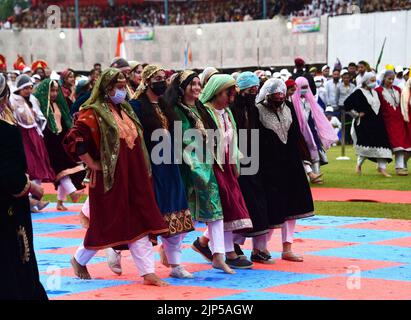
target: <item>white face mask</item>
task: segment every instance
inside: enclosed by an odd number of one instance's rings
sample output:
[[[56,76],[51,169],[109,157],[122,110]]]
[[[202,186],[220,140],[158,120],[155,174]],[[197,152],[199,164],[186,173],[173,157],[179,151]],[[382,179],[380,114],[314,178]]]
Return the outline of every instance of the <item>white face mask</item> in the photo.
[[[322,84],[321,82],[315,82],[316,87],[319,88],[323,85]]]
[[[377,85],[377,83],[375,82],[370,82],[372,83],[368,83],[367,86],[369,89],[375,89]]]

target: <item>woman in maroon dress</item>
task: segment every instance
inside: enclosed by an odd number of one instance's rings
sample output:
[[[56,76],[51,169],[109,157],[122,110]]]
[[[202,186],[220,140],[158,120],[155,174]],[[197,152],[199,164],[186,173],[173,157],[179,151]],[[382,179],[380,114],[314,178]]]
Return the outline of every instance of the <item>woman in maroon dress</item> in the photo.
[[[86,174],[84,166],[73,161],[65,152],[62,143],[65,135],[72,126],[72,119],[69,113],[69,110],[61,89],[56,80],[46,79],[39,84],[34,94],[39,101],[41,110],[47,120],[47,125],[44,131],[44,138],[45,144],[49,153],[50,162],[56,176],[54,182],[57,193],[57,210],[64,211],[68,210],[63,203],[69,195],[73,202],[78,202],[82,194],[81,192],[76,192],[85,189],[83,182]]]
[[[26,75],[22,75],[17,78],[16,83],[17,86],[10,98],[11,109],[16,120],[20,131],[22,135],[27,162],[27,172],[31,180],[39,185],[43,182],[52,182],[55,178],[55,174],[51,166],[48,153],[43,138],[43,132],[46,126],[47,121],[39,107],[39,101],[32,94],[33,84],[30,78]],[[30,197],[31,209],[32,212],[38,212],[45,208],[48,202],[38,201]]]
[[[140,123],[130,105],[125,101],[126,93],[126,79],[118,69],[110,68],[105,70],[93,90],[91,97],[82,107],[77,121],[66,137],[65,144],[67,152],[85,162],[91,171],[89,199],[90,207],[90,222],[83,244],[78,249],[71,261],[76,275],[84,280],[90,278],[86,265],[98,250],[117,246],[128,245],[140,274],[144,279],[145,284],[163,286],[168,285],[154,273],[154,263],[153,248],[150,239],[155,242],[156,236],[167,233],[168,229],[158,208],[152,186],[150,164]]]
[[[236,125],[233,115],[229,108],[230,103],[234,102],[236,81],[231,75],[214,75],[207,83],[202,92],[200,100],[213,120],[212,126],[219,138],[215,154],[214,172],[218,184],[224,219],[224,234],[226,258],[226,264],[231,268],[246,269],[250,268],[254,265],[244,257],[240,257],[235,251],[233,233],[241,233],[251,231],[253,227],[249,213],[239,185],[238,179],[240,172],[239,167],[241,154],[238,148],[238,139]],[[209,223],[207,231],[201,239],[204,244],[204,238],[210,239],[210,234],[212,230]]]
[[[385,72],[381,86],[376,89],[381,103],[382,113],[389,140],[392,150],[395,155],[396,163],[396,173],[400,176],[408,176],[408,170],[406,170],[405,160],[407,153],[411,153],[411,132],[408,128],[409,124],[405,120],[402,114],[400,105],[401,97],[401,89],[393,84],[395,77],[395,73],[390,70]]]

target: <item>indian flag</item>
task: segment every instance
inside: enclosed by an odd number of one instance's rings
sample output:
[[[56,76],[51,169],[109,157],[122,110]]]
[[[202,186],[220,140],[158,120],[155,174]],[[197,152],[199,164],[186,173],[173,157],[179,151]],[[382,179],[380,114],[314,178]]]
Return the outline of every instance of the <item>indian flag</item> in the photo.
[[[115,57],[120,57],[126,59],[126,53],[125,42],[122,33],[122,28],[119,28],[118,33],[117,39],[117,43]]]

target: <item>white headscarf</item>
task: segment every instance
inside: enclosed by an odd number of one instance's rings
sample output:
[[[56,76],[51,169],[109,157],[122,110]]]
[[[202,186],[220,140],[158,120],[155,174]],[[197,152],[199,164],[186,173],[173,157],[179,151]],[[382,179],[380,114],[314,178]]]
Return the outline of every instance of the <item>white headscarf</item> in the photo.
[[[362,79],[361,86],[364,84],[368,84],[370,82],[371,78],[376,77],[376,74],[373,72],[366,72],[363,77]]]
[[[216,68],[212,67],[208,67],[203,70],[203,71],[200,75],[200,82],[203,88],[211,77],[213,75],[219,73],[219,72]]]
[[[282,107],[276,111],[261,104],[266,98],[269,95],[277,93],[282,93],[286,96],[287,89],[286,85],[284,81],[279,79],[270,79],[265,82],[257,98],[257,107],[259,111],[259,118],[264,127],[271,130],[275,132],[282,143],[286,144],[288,140],[288,133],[293,121],[291,111],[289,107],[284,103]]]
[[[260,103],[264,101],[266,99],[267,95],[270,95],[276,93],[282,93],[286,94],[287,90],[287,89],[286,85],[284,81],[280,79],[275,79],[273,78],[266,81],[260,91],[256,99],[256,103]]]

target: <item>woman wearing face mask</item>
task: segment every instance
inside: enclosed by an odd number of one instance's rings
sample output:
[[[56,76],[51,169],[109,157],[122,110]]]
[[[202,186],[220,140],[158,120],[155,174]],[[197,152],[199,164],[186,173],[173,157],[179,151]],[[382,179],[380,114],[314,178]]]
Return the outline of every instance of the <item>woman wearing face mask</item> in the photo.
[[[163,69],[153,65],[149,65],[144,70],[142,76],[142,83],[144,83],[144,89],[142,85],[133,100],[129,101],[138,116],[143,126],[144,132],[144,136],[148,151],[151,155],[154,185],[154,189],[158,206],[169,229],[169,235],[162,237],[162,245],[160,249],[161,260],[164,265],[172,268],[170,276],[176,278],[193,278],[193,275],[190,273],[181,265],[182,243],[186,233],[194,230],[194,226],[186,197],[183,181],[181,177],[179,166],[174,160],[174,122],[178,119],[172,107],[165,103],[163,98],[164,92],[164,86],[160,91],[161,85],[165,84],[165,73]],[[161,133],[166,139],[161,143],[166,145],[167,150],[155,151],[159,146],[159,141],[152,141],[152,134]],[[160,164],[155,158],[162,159]],[[166,159],[169,151],[170,159]]]
[[[25,152],[21,135],[15,119],[9,106],[9,99],[10,91],[4,76],[0,73],[0,134],[2,138],[0,142],[0,221],[0,249],[2,253],[2,258],[0,266],[0,272],[4,275],[0,288],[0,300],[46,300],[47,296],[39,278],[39,273],[33,245],[33,235],[28,194],[30,193],[38,198],[43,196],[44,191],[40,186],[29,179],[26,174],[27,170]]]
[[[324,77],[322,76],[318,76],[314,77],[315,84],[317,89],[317,93],[315,97],[317,102],[321,107],[324,111],[329,103],[329,102],[327,98],[327,90],[324,83]]]
[[[31,94],[33,87],[30,77],[26,75],[22,75],[17,78],[16,85],[16,91],[11,95],[10,100],[11,109],[16,120],[22,136],[27,162],[27,172],[31,180],[35,181],[39,186],[43,182],[51,182],[55,180],[55,175],[50,163],[49,154],[43,139],[43,132],[46,126],[47,122],[39,106],[39,101]],[[47,202],[42,202],[32,198],[30,199],[32,212],[38,212],[45,208],[48,204]]]
[[[75,273],[81,279],[91,279],[86,266],[98,250],[123,245],[128,246],[139,273],[144,279],[144,284],[162,286],[168,285],[156,275],[153,248],[151,241],[155,241],[155,236],[169,232],[156,204],[154,193],[151,187],[151,174],[149,157],[144,143],[142,128],[138,119],[129,104],[125,100],[126,94],[126,80],[124,76],[118,69],[108,68],[103,73],[93,89],[90,99],[81,107],[79,117],[74,126],[67,135],[65,139],[66,151],[74,157],[80,159],[86,163],[91,172],[89,198],[90,220],[84,241],[71,260]]]
[[[408,172],[405,161],[407,154],[411,152],[411,131],[409,131],[401,111],[401,89],[393,84],[395,77],[394,71],[387,70],[384,75],[381,86],[376,89],[380,100],[383,118],[392,150],[395,155],[396,171],[397,175],[402,176],[407,176]]]
[[[268,251],[266,245],[270,227],[268,216],[266,195],[262,179],[262,172],[260,169],[255,175],[241,175],[238,180],[246,204],[252,221],[253,227],[252,231],[241,235],[237,234],[234,237],[235,245],[235,251],[239,256],[244,257],[244,254],[239,245],[244,245],[246,237],[251,237],[253,241],[253,249],[251,261],[256,263],[271,264],[273,260]],[[242,72],[237,79],[237,85],[240,90],[231,106],[233,116],[237,125],[237,130],[244,130],[247,134],[247,150],[240,150],[243,154],[250,156],[252,138],[251,134],[252,130],[258,129],[258,110],[255,105],[255,103],[260,83],[259,78],[253,72]],[[245,168],[249,166],[241,166]]]
[[[72,121],[66,101],[57,81],[46,78],[38,87],[34,95],[39,101],[42,112],[46,117],[47,121],[47,125],[44,131],[44,139],[49,155],[50,162],[55,174],[54,184],[57,190],[57,210],[64,211],[68,210],[64,205],[67,196],[70,196],[73,202],[78,202],[82,194],[77,192],[84,189],[83,180],[86,174],[85,168],[74,161],[65,153],[62,142],[65,135],[72,126]]]
[[[200,97],[200,101],[204,106],[213,120],[212,125],[220,139],[214,153],[215,158],[215,162],[213,166],[215,176],[217,180],[224,218],[224,224],[219,221],[208,225],[208,228],[202,239],[203,243],[208,241],[204,239],[210,239],[213,254],[219,254],[226,253],[226,265],[229,267],[223,269],[228,273],[234,273],[230,268],[246,269],[252,267],[252,263],[235,253],[233,233],[241,233],[250,231],[252,228],[252,223],[238,182],[240,158],[240,153],[238,149],[238,141],[236,123],[228,105],[234,102],[236,91],[236,83],[233,77],[229,75],[217,75],[212,77],[204,88]],[[217,249],[215,246],[216,238],[220,240],[224,233],[224,245]]]
[[[320,175],[320,165],[324,165],[328,163],[326,152],[338,139],[338,138],[323,111],[316,101],[309,87],[309,82],[303,77],[301,77],[296,79],[297,90],[293,96],[292,100],[297,116],[301,131],[310,153],[311,159],[311,169],[315,174]]]
[[[301,156],[300,144],[301,134],[298,118],[291,103],[286,100],[286,85],[282,80],[270,79],[265,83],[256,100],[259,114],[260,144],[260,158],[260,168],[263,178],[263,183],[267,198],[269,228],[272,229],[282,226],[282,238],[283,246],[282,259],[297,262],[302,262],[303,258],[292,251],[293,236],[297,219],[307,218],[314,215],[314,205],[309,185],[306,178]],[[260,249],[269,255],[267,244],[272,234],[272,230],[262,244]]]
[[[131,105],[135,112],[141,115],[141,107],[142,103],[136,100],[141,96],[144,95],[144,105],[148,108],[145,108],[146,112],[151,116],[155,115],[160,119],[161,125],[165,126],[168,121],[162,112],[161,107],[164,108],[164,104],[160,102],[160,98],[165,92],[167,88],[165,78],[164,70],[154,65],[148,65],[144,68],[145,70],[142,81],[136,91],[133,97],[130,97],[130,92],[128,84],[128,76],[130,67],[127,61],[121,58],[115,60],[114,65],[122,72],[126,79],[126,101],[128,97],[132,98]],[[107,260],[109,268],[116,274],[120,275],[122,273],[121,260],[121,251],[128,248],[123,246],[123,247],[108,248],[106,252],[108,260]],[[145,141],[151,142],[149,136]],[[179,269],[183,274],[187,271]],[[146,129],[155,130],[156,129],[151,127]],[[165,259],[162,260],[167,264],[168,264]],[[143,124],[144,130],[146,130],[145,126]],[[147,146],[150,147],[151,143]],[[153,104],[151,107],[150,103]]]
[[[303,162],[304,168],[309,178],[311,183],[316,184],[323,184],[323,174],[317,174],[313,172],[312,168],[311,157],[310,152],[304,137],[300,130],[299,144],[299,148]],[[289,104],[293,109],[295,113],[295,108],[292,101],[293,96],[297,90],[297,86],[295,80],[290,79],[285,82],[287,89],[286,99]]]
[[[195,72],[187,70],[178,74],[171,84],[166,93],[165,98],[168,105],[174,108],[175,113],[181,122],[183,138],[182,140],[183,156],[183,162],[180,168],[190,209],[194,220],[205,223],[213,229],[217,235],[211,245],[211,251],[208,245],[209,239],[203,236],[198,238],[192,245],[193,249],[199,253],[216,268],[225,270],[227,272],[232,272],[225,262],[223,213],[217,180],[214,174],[212,162],[206,160],[213,158],[212,150],[206,147],[210,139],[207,129],[214,128],[213,121],[209,113],[199,100],[201,89],[200,77]],[[195,130],[199,135],[194,141],[188,131]],[[187,146],[194,146],[197,150],[188,151]],[[203,148],[203,153],[196,152],[199,148]]]
[[[367,159],[378,163],[378,170],[384,177],[391,177],[386,170],[387,163],[392,161],[392,154],[383,118],[383,114],[381,109],[381,105],[378,94],[375,90],[376,84],[376,75],[372,72],[368,72],[363,75],[361,87],[355,91],[345,100],[344,104],[346,111],[351,111],[355,118],[353,124],[351,132],[358,158],[356,169],[357,174],[361,174],[361,168],[363,163]]]

